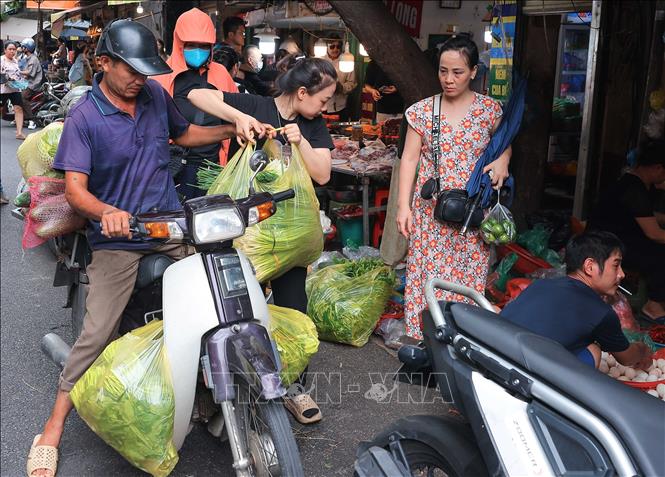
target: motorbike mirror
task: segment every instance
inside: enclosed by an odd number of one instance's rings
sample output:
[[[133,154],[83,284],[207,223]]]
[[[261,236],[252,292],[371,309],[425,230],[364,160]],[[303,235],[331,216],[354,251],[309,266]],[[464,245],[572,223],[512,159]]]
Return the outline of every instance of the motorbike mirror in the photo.
[[[253,153],[250,157],[249,161],[249,165],[251,170],[256,173],[261,172],[267,165],[269,161],[268,155],[262,150],[258,150]]]
[[[253,195],[255,192],[254,185],[254,181],[258,173],[260,173],[267,166],[269,159],[267,154],[262,150],[257,150],[250,156],[249,163],[250,168],[254,173],[250,179],[249,184],[249,196]]]

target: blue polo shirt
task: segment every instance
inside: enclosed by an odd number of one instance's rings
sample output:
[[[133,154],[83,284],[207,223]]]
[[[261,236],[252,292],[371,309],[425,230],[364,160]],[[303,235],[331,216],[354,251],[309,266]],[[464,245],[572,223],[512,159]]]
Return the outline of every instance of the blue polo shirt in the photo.
[[[513,301],[507,304],[500,314],[503,318],[530,331],[558,342],[575,354],[582,352],[588,345],[597,342],[604,351],[617,352],[626,350],[630,345],[622,331],[619,319],[611,306],[604,302],[594,290],[579,280],[567,276],[559,278],[536,280]]]
[[[102,202],[134,214],[158,211],[176,210],[181,208],[173,180],[168,170],[169,158],[168,138],[178,138],[190,125],[179,112],[171,97],[156,81],[149,79],[137,97],[135,118],[121,111],[106,98],[99,86],[102,76],[102,72],[95,77],[92,88],[70,111],[66,120],[53,165],[54,169],[79,172],[88,175],[88,191]],[[92,249],[149,249],[154,247],[154,243],[132,239],[103,237],[100,230],[100,222],[90,220],[87,235]]]

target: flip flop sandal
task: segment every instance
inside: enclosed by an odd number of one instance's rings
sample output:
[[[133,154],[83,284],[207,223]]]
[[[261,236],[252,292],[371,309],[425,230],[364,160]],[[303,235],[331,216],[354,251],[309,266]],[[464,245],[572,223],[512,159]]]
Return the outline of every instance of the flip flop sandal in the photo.
[[[41,433],[35,436],[32,444],[27,461],[27,473],[28,477],[32,477],[33,472],[40,469],[44,469],[51,472],[51,477],[55,477],[57,469],[58,457],[58,450],[55,446],[37,445],[37,443],[41,437]]]
[[[24,140],[27,138],[22,134],[18,135],[18,133],[15,137],[16,139],[20,140]]]
[[[284,398],[284,406],[292,413],[296,420],[302,424],[309,424],[317,422],[322,419],[322,415],[318,406],[310,396],[309,394],[300,394],[290,398]]]
[[[640,311],[639,314],[640,318],[649,323],[659,325],[665,325],[665,315],[661,316],[657,318],[653,318],[647,315],[642,311]]]

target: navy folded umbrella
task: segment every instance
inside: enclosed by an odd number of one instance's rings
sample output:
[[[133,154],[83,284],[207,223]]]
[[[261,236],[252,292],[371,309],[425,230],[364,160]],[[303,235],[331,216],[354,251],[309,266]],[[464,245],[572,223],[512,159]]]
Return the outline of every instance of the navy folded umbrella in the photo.
[[[486,149],[477,164],[466,186],[470,198],[482,191],[480,206],[485,209],[490,206],[492,191],[491,180],[488,174],[483,174],[483,169],[498,158],[509,146],[520,129],[524,108],[526,89],[526,79],[514,71],[512,93],[503,111],[502,119],[497,129],[491,138]],[[514,181],[512,175],[504,182],[503,187],[509,188],[511,199],[513,194]]]

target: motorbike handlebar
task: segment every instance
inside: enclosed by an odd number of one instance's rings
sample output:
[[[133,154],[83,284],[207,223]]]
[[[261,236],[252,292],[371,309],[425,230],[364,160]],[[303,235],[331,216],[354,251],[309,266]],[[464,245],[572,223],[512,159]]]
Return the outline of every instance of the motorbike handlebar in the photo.
[[[287,190],[273,194],[273,198],[274,202],[278,202],[290,199],[295,197],[295,191],[292,189],[287,189]]]
[[[138,225],[138,221],[136,217],[133,216],[129,218],[129,228],[130,232],[134,235],[140,234],[140,230]]]

